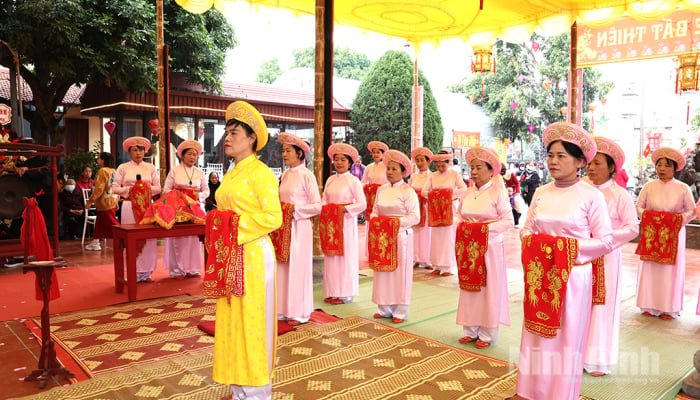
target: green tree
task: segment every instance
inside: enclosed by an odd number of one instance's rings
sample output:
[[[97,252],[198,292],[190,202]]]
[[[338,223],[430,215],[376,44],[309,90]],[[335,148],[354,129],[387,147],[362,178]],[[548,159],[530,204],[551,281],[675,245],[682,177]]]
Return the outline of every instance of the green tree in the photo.
[[[256,78],[256,82],[272,84],[279,76],[283,75],[279,63],[278,58],[273,58],[273,59],[266,61],[261,65],[261,69]]]
[[[334,48],[333,62],[334,66],[334,76],[351,79],[362,80],[370,68],[372,64],[368,57],[363,53],[359,53],[344,47]],[[297,49],[293,51],[294,60],[291,68],[303,67],[310,68],[315,68],[315,47],[307,47],[309,48]]]
[[[413,65],[409,55],[405,52],[392,50],[387,52],[373,64],[366,77],[361,83],[353,103],[353,108],[350,114],[350,126],[354,132],[349,139],[357,148],[364,160],[372,160],[366,147],[370,141],[377,140],[384,142],[391,148],[410,154],[411,148],[411,132]],[[436,102],[428,82],[420,69],[418,84],[423,86],[424,95],[423,142],[425,146],[436,152],[441,149],[444,130]]]
[[[63,138],[58,124],[64,115],[56,112],[69,88],[75,84],[103,83],[119,86],[136,93],[155,90],[157,81],[156,32],[155,2],[148,0],[131,0],[127,2],[119,0],[17,0],[0,2],[0,38],[19,54],[20,75],[32,90],[34,109],[25,111],[25,116],[31,123],[32,135],[38,143],[60,143]],[[233,29],[219,12],[213,9],[201,15],[194,15],[181,8],[171,0],[164,0],[165,44],[169,45],[171,71],[183,71],[190,74],[189,81],[214,90],[220,89],[220,76],[224,73],[225,51],[236,45]],[[14,69],[15,61],[10,52],[0,48],[0,65]]]
[[[535,150],[542,158],[541,133],[545,127],[554,122],[562,120],[561,108],[567,106],[568,82],[568,72],[570,68],[570,35],[566,34],[547,38],[534,34],[528,42],[514,44],[498,40],[494,46],[497,72],[476,73],[449,87],[451,91],[464,93],[473,103],[483,107],[486,111],[496,129],[497,137],[503,139],[520,140],[535,146]],[[603,81],[601,72],[591,68],[584,68],[583,73],[583,110],[587,111],[590,104],[602,98],[611,91],[614,83]],[[584,112],[583,125],[587,130],[590,126],[590,116]],[[531,45],[535,40],[540,44],[539,48],[536,52]],[[532,124],[533,134],[528,130]]]

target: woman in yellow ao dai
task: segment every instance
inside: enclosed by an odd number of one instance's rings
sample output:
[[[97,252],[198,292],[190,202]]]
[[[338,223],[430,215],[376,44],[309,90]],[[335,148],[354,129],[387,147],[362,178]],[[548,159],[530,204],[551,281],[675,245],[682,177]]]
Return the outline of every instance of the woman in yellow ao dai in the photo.
[[[225,144],[225,153],[235,159],[235,167],[225,175],[216,194],[218,210],[231,210],[240,216],[238,228],[238,244],[244,247],[244,265],[245,295],[218,297],[216,305],[216,330],[214,352],[213,378],[216,382],[232,385],[233,399],[270,399],[272,391],[271,375],[273,366],[276,336],[275,271],[276,266],[274,249],[268,235],[282,225],[282,215],[279,200],[277,179],[267,166],[257,159],[255,151],[259,151],[268,141],[267,128],[259,113],[247,103],[240,101],[231,104],[227,110],[227,122]]]

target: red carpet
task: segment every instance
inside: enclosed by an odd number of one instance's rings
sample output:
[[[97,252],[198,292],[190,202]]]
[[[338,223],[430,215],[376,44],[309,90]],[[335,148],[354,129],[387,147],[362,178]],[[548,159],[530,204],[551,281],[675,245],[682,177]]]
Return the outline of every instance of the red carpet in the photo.
[[[55,314],[128,302],[126,290],[122,293],[116,293],[114,286],[114,278],[113,265],[109,264],[95,267],[83,268],[70,267],[57,270],[59,287],[61,292],[61,297],[50,302],[50,313]],[[5,275],[0,281],[0,292],[3,298],[3,303],[0,309],[0,321],[40,316],[42,303],[34,298],[34,273]],[[196,295],[201,293],[202,279],[198,278],[179,280],[170,279],[168,270],[161,269],[160,265],[153,273],[154,283],[142,283],[138,285],[137,299],[139,300],[186,294]]]

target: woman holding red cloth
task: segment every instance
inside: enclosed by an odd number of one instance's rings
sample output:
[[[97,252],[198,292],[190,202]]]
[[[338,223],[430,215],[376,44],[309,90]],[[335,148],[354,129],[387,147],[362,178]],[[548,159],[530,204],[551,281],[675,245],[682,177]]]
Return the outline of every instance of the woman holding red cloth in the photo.
[[[119,195],[123,198],[121,213],[121,224],[134,224],[139,223],[150,202],[150,197],[161,193],[160,176],[153,165],[143,161],[144,155],[150,148],[151,144],[149,140],[143,137],[130,137],[123,142],[123,149],[130,154],[131,160],[120,165],[115,172],[112,187],[113,193]],[[136,258],[137,282],[153,282],[151,275],[156,266],[157,258],[157,239],[147,239],[141,252]],[[140,188],[150,186],[150,193],[140,196],[132,188]]]
[[[115,170],[114,167],[114,158],[111,153],[105,152],[101,152],[97,162],[101,168],[97,172],[93,187],[93,190],[85,206],[86,210],[94,204],[97,211],[92,242],[86,245],[86,250],[97,251],[103,250],[99,242],[103,239],[112,238],[112,226],[119,224],[115,211],[118,205],[118,199],[112,192],[112,182]]]
[[[198,202],[203,211],[203,202],[209,195],[209,187],[203,171],[194,165],[202,152],[202,145],[196,140],[185,140],[177,148],[177,153],[181,160],[180,164],[172,168],[168,174],[163,190],[163,195],[175,189],[182,192]],[[163,265],[169,269],[171,278],[178,279],[199,277],[203,267],[202,247],[198,236],[187,236],[189,237],[165,238],[165,249]]]
[[[501,164],[495,151],[478,146],[469,149],[465,154],[465,160],[471,168],[472,185],[461,198],[457,217],[461,222],[458,227],[456,247],[459,271],[460,290],[457,314],[457,324],[463,326],[464,337],[458,339],[462,343],[475,342],[476,347],[485,348],[497,341],[499,324],[510,326],[508,296],[503,233],[515,225],[508,195],[492,178],[500,173]],[[472,243],[484,242],[485,247],[477,257]],[[477,237],[462,235],[464,228]]]
[[[414,189],[402,180],[411,174],[411,162],[406,155],[396,150],[388,150],[384,155],[383,161],[387,168],[386,176],[389,182],[378,189],[375,204],[367,226],[370,233],[369,239],[370,257],[369,255],[370,268],[375,269],[373,284],[372,301],[378,305],[378,312],[374,314],[374,318],[392,318],[393,323],[402,323],[408,316],[408,310],[411,298],[413,277],[413,247],[412,228],[420,219],[420,214],[418,197]],[[389,237],[389,244],[385,246],[374,233],[375,221],[382,218],[394,220],[394,231],[388,232],[385,237]]]
[[[280,241],[288,239],[288,243],[278,243],[274,241],[278,253],[277,280],[278,319],[287,321],[290,326],[308,322],[314,308],[313,291],[313,241],[308,239],[314,236],[312,218],[321,212],[321,199],[316,179],[312,172],[304,164],[305,156],[310,150],[309,144],[302,139],[290,133],[283,132],[278,135],[278,139],[282,146],[282,156],[284,164],[290,167],[281,175],[279,191],[284,213],[285,204],[292,208],[291,219],[285,218],[281,229],[287,230],[288,236],[280,234]],[[280,250],[287,253],[280,255]]]
[[[217,208],[207,214],[206,240],[209,252],[205,270],[203,295],[216,297],[216,333],[214,337],[213,381],[231,386],[232,399],[272,399],[272,375],[277,329],[275,291],[275,251],[268,235],[279,228],[282,222],[277,179],[268,167],[257,158],[257,153],[268,143],[268,132],[266,124],[260,113],[246,101],[236,101],[227,106],[224,146],[226,155],[235,159],[234,167],[225,174],[216,193]]]
[[[335,143],[329,147],[328,154],[333,160],[333,164],[337,173],[329,178],[326,182],[322,198],[322,210],[319,222],[324,259],[323,290],[325,297],[324,301],[333,304],[342,304],[352,302],[353,297],[359,295],[359,272],[358,235],[356,217],[367,208],[361,182],[349,172],[349,168],[358,157],[358,152],[353,146],[343,143]]]
[[[433,157],[438,171],[431,173],[422,191],[422,196],[427,199],[428,215],[428,223],[431,228],[431,240],[430,261],[435,270],[431,274],[446,276],[457,274],[457,268],[455,254],[455,229],[454,216],[456,209],[455,202],[466,192],[467,187],[459,173],[450,168],[452,161],[452,155],[442,151]]]
[[[421,192],[431,173],[428,168],[430,163],[432,162],[433,154],[430,149],[423,147],[417,147],[411,152],[411,156],[419,172],[412,173],[408,183],[418,194],[420,202],[420,211],[421,217],[419,223],[412,228],[414,245],[413,252],[413,258],[414,266],[423,267],[427,269],[432,269],[430,261],[431,229],[428,224],[427,211],[427,205],[425,199],[422,197]]]
[[[517,388],[518,397],[533,400],[575,400],[579,399],[582,377],[585,345],[587,340],[592,302],[592,260],[610,252],[612,248],[612,229],[604,196],[600,191],[579,178],[578,170],[594,159],[597,151],[595,142],[588,132],[579,126],[566,122],[558,122],[548,126],[543,133],[543,142],[548,151],[547,165],[554,182],[536,188],[521,234],[523,252],[522,257],[525,280],[524,323],[522,333]]]
[[[637,305],[646,316],[656,316],[667,320],[677,317],[682,309],[685,272],[685,250],[686,236],[685,225],[695,217],[695,206],[690,189],[686,184],[674,179],[674,172],[682,170],[685,165],[685,160],[677,150],[667,147],[662,147],[651,153],[658,178],[645,184],[638,197],[636,205],[637,213],[641,219],[641,238],[636,253],[641,255],[638,275],[637,290]],[[661,228],[675,233],[674,238],[667,240],[661,235]],[[662,259],[646,256],[644,251],[665,255]],[[660,225],[653,222],[659,221]]]
[[[584,369],[593,376],[600,376],[611,373],[611,366],[617,364],[619,350],[621,289],[620,284],[622,261],[620,247],[636,237],[639,232],[639,223],[633,201],[628,192],[617,184],[613,176],[624,167],[625,156],[622,148],[612,140],[596,135],[597,153],[592,162],[588,164],[586,181],[601,191],[605,198],[613,230],[613,251],[606,255],[600,264],[594,261],[593,303],[588,341],[586,347]]]

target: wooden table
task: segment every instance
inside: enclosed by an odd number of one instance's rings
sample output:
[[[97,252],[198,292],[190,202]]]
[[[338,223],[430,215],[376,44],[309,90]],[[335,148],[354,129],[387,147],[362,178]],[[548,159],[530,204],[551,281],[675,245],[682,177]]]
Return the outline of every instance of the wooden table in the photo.
[[[137,256],[143,248],[147,239],[189,236],[198,236],[201,241],[204,242],[205,234],[205,225],[188,223],[189,224],[176,224],[170,229],[166,229],[156,225],[127,224],[113,225],[114,255],[115,289],[117,293],[123,293],[125,283],[126,283],[129,301],[135,301],[137,292],[137,283],[136,260]],[[124,250],[126,248],[126,280],[123,249]],[[205,249],[205,261],[207,256],[206,247]]]

